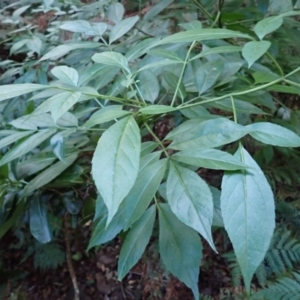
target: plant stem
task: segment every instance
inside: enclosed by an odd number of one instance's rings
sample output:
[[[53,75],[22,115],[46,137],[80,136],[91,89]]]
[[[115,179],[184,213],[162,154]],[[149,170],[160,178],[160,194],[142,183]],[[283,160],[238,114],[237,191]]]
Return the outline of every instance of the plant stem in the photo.
[[[171,106],[174,106],[175,101],[179,90],[180,84],[182,81],[184,73],[185,70],[189,59],[190,54],[196,43],[196,41],[194,41],[191,45],[188,51],[184,62],[182,68],[180,76],[178,80],[178,81],[173,97],[171,104]]]
[[[66,212],[64,220],[64,233],[65,237],[66,253],[67,263],[69,271],[72,281],[75,297],[74,295],[74,300],[80,300],[80,294],[77,281],[75,272],[73,267],[71,253],[69,228],[68,223],[68,215]]]
[[[292,81],[285,79],[300,71],[300,67],[299,67],[297,68],[286,75],[282,77],[265,84],[246,90],[243,91],[230,93],[225,95],[209,99],[200,102],[189,104],[186,103],[190,102],[195,101],[200,98],[198,97],[194,98],[183,104],[176,107],[179,110],[183,108],[186,108],[204,104],[213,102],[227,98],[231,96],[238,96],[247,94],[264,89],[273,85],[279,82],[283,81],[291,84],[298,85],[298,87],[300,87],[300,83],[299,85],[296,83]]]
[[[169,157],[169,155],[166,149],[163,144],[153,131],[151,129],[147,123],[148,122],[144,122],[144,124],[148,131],[153,137],[155,140],[160,146],[165,154],[168,159]]]
[[[282,69],[274,57],[268,52],[266,52],[267,56],[272,60],[279,72],[282,77],[284,76],[284,73]]]

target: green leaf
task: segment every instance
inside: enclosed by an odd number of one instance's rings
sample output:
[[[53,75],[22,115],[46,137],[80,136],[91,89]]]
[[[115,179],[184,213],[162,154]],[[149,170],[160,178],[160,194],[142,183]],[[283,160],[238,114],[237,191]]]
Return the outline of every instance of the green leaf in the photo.
[[[180,26],[186,30],[201,29],[203,28],[202,23],[198,20],[194,20],[188,23],[179,24]]]
[[[144,17],[144,21],[148,21],[153,20],[154,16],[155,17],[168,6],[174,1],[172,0],[162,0],[160,1],[150,8],[150,10],[146,13]]]
[[[154,73],[152,71],[148,70],[143,70],[138,76],[138,81],[139,79],[138,86],[140,91],[142,95],[144,100],[154,103],[157,98],[159,94],[160,89],[158,80]]]
[[[214,209],[213,217],[212,226],[223,227],[224,227],[224,224],[221,211],[221,204],[220,200],[221,196],[221,191],[214,187],[210,186],[209,187],[210,189],[213,197]]]
[[[149,105],[139,110],[139,112],[140,112],[144,114],[148,114],[153,115],[158,114],[162,114],[174,111],[177,109],[171,106],[163,105]]]
[[[205,28],[207,29],[196,29],[190,30],[183,32],[176,33],[165,38],[164,38],[154,46],[158,45],[170,43],[187,43],[195,41],[212,40],[220,39],[235,38],[244,38],[249,39],[250,37],[248,35],[244,34],[234,31],[226,29],[209,29]]]
[[[124,225],[123,211],[120,206],[120,208],[116,214],[115,214],[110,223],[106,226],[107,222],[107,210],[104,204],[104,207],[100,205],[103,200],[102,199],[98,197],[96,205],[96,212],[98,212],[99,219],[93,220],[96,225],[94,229],[93,228],[93,233],[88,246],[88,250],[95,246],[98,246],[103,244],[111,240],[122,230]],[[99,216],[99,210],[97,207],[101,206],[101,210],[100,212],[101,216]]]
[[[52,74],[60,80],[65,83],[72,85],[76,87],[78,86],[78,82],[79,76],[77,71],[73,68],[72,68],[65,66],[57,66],[59,67],[54,67],[51,71]]]
[[[276,146],[287,147],[300,147],[300,138],[297,134],[290,130],[281,126],[274,124],[266,122],[259,122],[253,124],[247,125],[246,128],[249,129],[249,133],[252,137],[261,142],[272,145]]]
[[[135,264],[136,264],[141,257],[146,247],[149,242],[153,229],[155,218],[156,213],[155,206],[151,206],[141,217],[133,226],[127,235],[125,240],[122,246],[118,263],[118,280],[121,281]]]
[[[213,214],[213,202],[212,195],[207,184],[194,172],[186,168],[184,168],[173,162],[170,163],[170,168],[167,180],[167,196],[168,202],[172,211],[180,221],[197,231],[206,239],[212,248],[216,251],[211,234],[211,230]]]
[[[31,203],[30,212],[30,231],[31,233],[34,237],[36,239],[41,243],[47,243],[51,241],[52,237],[52,233],[49,224],[47,212],[47,208],[44,201],[40,196],[36,194],[33,198]]]
[[[280,92],[281,93],[294,94],[299,95],[300,93],[300,88],[292,86],[280,85],[276,85],[276,84],[267,88],[268,91]]]
[[[189,60],[191,61],[200,58],[210,55],[215,54],[232,53],[243,51],[241,46],[235,46],[229,45],[231,46],[222,46],[211,48],[208,49],[201,52],[201,53],[194,56]]]
[[[175,215],[171,211],[168,204],[159,204],[159,249],[162,260],[168,270],[181,281],[185,283],[188,287],[192,289],[195,299],[199,299],[198,282],[199,272],[202,255],[202,247],[200,239],[197,233],[192,229],[179,221]]]
[[[259,58],[265,54],[271,45],[272,44],[268,41],[252,41],[245,44],[242,51],[242,55],[246,60],[248,63],[248,68],[250,68],[254,62],[258,60]]]
[[[250,283],[254,273],[264,258],[269,247],[275,225],[275,211],[273,194],[265,176],[259,167],[246,150],[241,147],[235,154],[236,157],[252,168],[249,171],[229,172],[223,175],[221,201],[221,209],[225,228],[233,245],[234,251],[241,269],[247,291],[250,292]]]
[[[49,183],[64,171],[71,165],[72,165],[77,158],[77,153],[66,157],[64,162],[60,161],[51,166],[42,172],[29,182],[23,190],[22,196],[25,197],[30,195],[36,190],[44,186]]]
[[[14,120],[9,123],[18,129],[33,130],[35,131],[42,128],[52,127],[55,127],[55,124],[51,115],[46,113],[42,113],[42,114],[37,115],[33,114],[25,115]]]
[[[120,204],[132,188],[137,178],[139,167],[140,148],[141,142],[140,131],[133,117],[128,117],[119,121],[104,132],[98,142],[92,161],[92,174],[98,190],[102,196],[108,209],[107,225],[108,225],[117,211]]]
[[[223,151],[212,149],[190,149],[181,151],[174,154],[171,158],[175,160],[183,163],[205,168],[211,169],[224,170],[232,170],[247,169],[248,167],[240,161],[233,156]]]
[[[91,42],[85,42],[81,41],[80,43],[72,43],[68,44],[60,45],[54,48],[44,55],[39,61],[42,61],[52,59],[56,59],[62,56],[63,56],[73,50],[84,49],[89,49],[96,48],[102,45],[101,43]]]
[[[82,94],[79,92],[75,92],[71,93],[68,92],[60,94],[62,96],[55,99],[58,99],[52,104],[51,109],[51,114],[53,118],[54,122],[55,122],[71,108],[77,103],[80,98]]]
[[[35,155],[34,157],[21,162],[17,164],[17,177],[20,179],[29,176],[38,172],[42,170],[52,164],[56,159],[53,155],[49,155],[45,156],[46,155],[41,155],[37,157]]]
[[[276,17],[269,17],[262,20],[257,23],[254,27],[254,31],[261,41],[264,37],[264,36],[278,29],[283,23],[283,18],[278,16],[274,16]]]
[[[56,155],[59,160],[64,161],[65,157],[65,139],[73,133],[75,132],[75,129],[67,129],[56,134],[50,139],[50,143],[52,148],[53,153]]]
[[[33,133],[33,131],[23,131],[19,132],[15,131],[10,135],[6,137],[1,139],[0,142],[0,149],[15,142],[16,141]]]
[[[130,48],[126,53],[125,55],[128,61],[130,61],[134,60],[138,58],[147,52],[148,49],[152,48],[154,44],[156,44],[159,40],[159,38],[148,38],[141,41],[135,45]]]
[[[179,87],[177,92],[182,101],[183,101],[187,94],[186,93],[185,87],[182,81],[180,81],[178,77],[172,73],[167,71],[164,71],[162,74],[163,79],[166,81],[167,85],[171,88],[172,92],[176,93],[175,92],[177,88],[178,83],[179,85]]]
[[[145,166],[139,173],[137,179],[133,187],[125,198],[123,202],[124,212],[124,219],[125,223],[124,230],[128,229],[134,222],[138,220],[147,208],[156,193],[165,173],[167,162],[166,158]]]
[[[32,150],[40,144],[51,136],[56,132],[56,129],[45,129],[47,130],[42,130],[39,132],[31,136],[24,141],[19,144],[16,145],[4,155],[0,162],[0,166],[1,166],[27,153]]]
[[[9,219],[4,222],[0,227],[0,238],[2,238],[10,228],[16,224],[20,216],[24,214],[26,201],[22,200],[20,200],[17,204],[17,206],[15,210],[13,212]]]
[[[64,30],[73,32],[80,33],[88,34],[92,30],[91,26],[89,22],[85,20],[78,20],[74,21],[69,21],[63,22],[63,24],[59,26],[59,28]]]
[[[234,99],[235,108],[237,112],[240,112],[246,114],[266,114],[265,112],[258,107],[248,102],[236,99]],[[232,103],[231,99],[227,98],[222,100],[216,101],[210,104],[210,106],[221,109],[225,111],[227,111],[232,112],[233,108],[232,107]]]
[[[177,53],[169,50],[159,48],[159,49],[150,50],[147,54],[150,55],[158,57],[161,57],[172,60],[177,60],[182,61],[179,57]]]
[[[195,75],[195,83],[196,87],[200,94],[202,94],[213,86],[223,71],[224,67],[224,64],[222,60],[214,60],[209,62],[205,63],[198,68]]]
[[[45,89],[49,87],[45,85],[35,84],[27,83],[29,84],[16,84],[4,85],[0,85],[0,101],[1,101],[19,96],[36,91],[41,89]]]
[[[149,141],[145,142],[144,141],[141,145],[141,152],[140,156],[142,157],[147,154],[152,152],[154,150],[159,146],[157,142]]]
[[[109,35],[109,44],[111,44],[118,39],[124,35],[136,24],[139,19],[139,16],[134,16],[125,19],[121,21],[116,25],[113,27]]]
[[[162,151],[154,151],[156,152],[149,153],[145,155],[140,157],[140,160],[139,173],[147,166],[156,162],[160,159]]]
[[[117,2],[115,3],[110,3],[110,4],[107,9],[106,14],[107,14],[107,18],[112,21],[116,24],[120,22],[122,19],[125,11],[124,7],[121,3]]]
[[[111,105],[100,109],[94,113],[86,123],[84,123],[82,127],[86,127],[89,128],[99,124],[101,124],[127,115],[131,112],[122,110],[122,106],[120,105]]]
[[[205,149],[218,147],[232,142],[237,140],[241,138],[248,133],[249,129],[225,118],[218,118],[214,119],[201,122],[197,122],[197,119],[190,120],[185,122],[169,133],[165,139],[172,139],[174,140],[169,147],[176,150],[183,150],[196,148],[201,149]]]
[[[203,118],[209,119],[213,118],[213,117],[207,109],[202,106],[193,106],[195,107],[185,108],[179,111],[184,115],[184,116],[190,119],[196,118],[200,118],[205,117]]]
[[[127,60],[121,53],[110,51],[112,52],[107,52],[97,53],[92,56],[92,60],[96,62],[96,63],[100,63],[106,65],[115,66],[123,69],[129,72],[130,72]]]
[[[275,73],[274,73],[270,71],[266,71],[260,70],[261,71],[254,72],[252,75],[255,81],[255,84],[264,83],[268,83],[272,81],[276,80],[280,78],[280,76]]]

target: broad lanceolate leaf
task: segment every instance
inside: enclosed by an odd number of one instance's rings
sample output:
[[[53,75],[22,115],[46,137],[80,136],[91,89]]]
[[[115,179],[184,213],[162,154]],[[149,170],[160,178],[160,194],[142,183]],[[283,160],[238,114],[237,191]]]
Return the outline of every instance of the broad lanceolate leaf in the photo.
[[[57,101],[52,105],[51,110],[51,114],[55,122],[71,108],[77,103],[82,94],[79,92],[75,92],[71,93],[67,92],[66,93],[62,93],[61,96],[58,101]]]
[[[105,52],[94,54],[91,59],[97,63],[100,63],[106,65],[115,66],[123,69],[130,72],[127,60],[123,55],[117,52],[111,52]]]
[[[116,3],[111,3],[108,7],[106,12],[108,19],[112,20],[115,24],[119,23],[122,20],[125,10],[124,6],[120,3],[118,2],[114,2]]]
[[[54,48],[44,55],[40,60],[40,61],[57,58],[63,56],[73,50],[84,49],[89,49],[96,48],[102,45],[100,44],[102,43],[90,42],[82,42],[82,41],[79,43],[75,43],[60,45]]]
[[[177,94],[183,101],[186,96],[186,92],[185,87],[182,81],[180,82],[179,78],[171,72],[165,71],[162,75],[167,84],[173,93],[175,93],[175,92],[179,83]]]
[[[154,115],[157,114],[162,114],[176,110],[177,109],[171,106],[163,105],[149,105],[139,110],[141,113],[146,114]]]
[[[226,152],[214,149],[192,149],[190,150],[186,150],[175,153],[171,158],[177,161],[196,166],[210,169],[229,170],[234,170],[245,169],[248,167],[239,160]]]
[[[158,45],[170,43],[180,43],[178,42],[186,43],[195,41],[212,40],[218,39],[235,38],[244,38],[249,39],[249,36],[238,32],[226,29],[194,29],[192,30],[188,30],[184,32],[182,32],[176,33],[167,37],[163,39],[158,43],[154,46]]]
[[[140,155],[141,157],[149,153],[150,153],[158,147],[158,143],[156,142],[150,141],[148,141],[141,144],[141,155]]]
[[[64,171],[71,165],[72,165],[77,158],[77,153],[66,157],[64,162],[60,161],[51,166],[42,172],[29,182],[24,189],[22,195],[24,197],[31,195],[33,192],[39,188],[44,186],[50,182],[54,179]]]
[[[134,26],[139,19],[139,16],[134,16],[125,19],[121,21],[116,25],[113,27],[109,35],[109,42],[110,44],[124,35]]]
[[[158,80],[156,76],[152,71],[148,70],[145,70],[139,73],[138,80],[139,80],[138,85],[140,91],[142,95],[144,100],[149,101],[153,104],[157,98],[159,94],[160,89]]]
[[[213,86],[223,71],[224,67],[224,64],[222,60],[215,60],[206,63],[200,66],[196,72],[195,77],[195,83],[196,87],[200,94],[204,93],[206,91]]]
[[[41,243],[47,243],[51,241],[52,237],[51,229],[50,228],[47,213],[47,208],[44,201],[38,196],[40,195],[35,195],[32,200],[31,204],[30,213],[30,230],[32,235]]]
[[[176,150],[184,150],[196,148],[201,149],[213,148],[230,143],[239,139],[248,133],[249,129],[225,118],[217,118],[215,119],[209,120],[201,122],[197,122],[197,119],[190,120],[185,122],[169,133],[166,139],[170,139],[174,140],[169,147]]]
[[[197,233],[191,228],[180,222],[176,216],[172,212],[168,204],[159,204],[159,249],[162,260],[168,270],[181,281],[185,283],[188,287],[192,289],[195,299],[199,299],[199,293],[197,284],[199,275],[199,269],[202,257],[202,247],[200,239]]]
[[[134,222],[138,220],[147,208],[156,193],[165,173],[167,162],[166,158],[145,166],[139,173],[136,181],[133,187],[129,193],[123,201],[125,226],[125,230],[129,228]]]
[[[106,226],[107,220],[107,207],[103,204],[103,200],[101,196],[97,198],[96,207],[95,217],[94,222],[96,225],[93,230],[93,233],[88,246],[88,250],[95,246],[98,246],[107,242],[111,240],[123,229],[124,225],[123,211],[122,206],[114,216],[108,226]]]
[[[100,124],[119,118],[129,114],[131,112],[122,110],[122,106],[120,105],[111,105],[100,109],[94,113],[86,123],[84,123],[83,127],[92,127],[96,125]]]
[[[124,277],[130,270],[138,261],[141,257],[150,239],[152,232],[156,215],[155,206],[152,206],[146,211],[144,213],[138,221],[134,224],[132,228],[127,235],[121,250],[119,259],[118,264],[118,280],[122,280]]]
[[[167,196],[168,202],[172,211],[180,221],[191,227],[200,233],[208,242],[212,248],[216,251],[212,238],[211,231],[213,212],[213,202],[212,195],[208,186],[197,174],[189,169],[182,167],[175,163],[171,162],[168,176],[166,190],[167,188]]]
[[[266,122],[260,122],[248,125],[245,127],[249,130],[249,134],[254,138],[264,143],[276,146],[289,147],[300,147],[300,138],[297,134],[290,130],[281,126],[274,124]]]
[[[54,67],[51,71],[52,74],[63,82],[74,86],[77,87],[78,83],[79,76],[77,71],[73,68],[72,68],[65,66],[57,66],[59,67]]]
[[[104,132],[98,142],[92,162],[92,174],[96,184],[97,188],[102,196],[105,203],[108,209],[108,214],[107,225],[108,225],[117,211],[120,204],[132,188],[136,180],[139,168],[139,163],[141,139],[139,129],[133,117],[128,117],[119,121]]]
[[[276,30],[281,26],[283,22],[283,18],[278,16],[274,16],[276,17],[269,17],[262,20],[257,23],[254,27],[254,31],[261,41],[264,37],[264,36]]]
[[[45,85],[35,84],[27,83],[29,84],[18,84],[4,85],[0,85],[0,101],[1,101],[19,96],[32,92],[42,89],[45,89],[49,87]]]
[[[235,108],[237,112],[240,112],[246,114],[265,114],[265,112],[258,107],[248,102],[236,99],[234,99]],[[210,106],[218,108],[223,110],[232,112],[233,108],[231,99],[227,98],[219,101],[216,101],[210,104]]]
[[[265,54],[271,45],[272,44],[268,41],[252,41],[245,44],[242,50],[242,54],[248,63],[248,67],[250,68],[254,62],[258,60],[259,58]]]
[[[0,166],[5,164],[27,153],[32,150],[56,132],[56,129],[45,129],[47,130],[42,130],[39,132],[31,136],[24,141],[19,144],[16,145],[4,155],[0,162]]]
[[[236,152],[235,156],[252,168],[247,171],[238,171],[225,173],[222,183],[221,208],[225,228],[233,245],[234,251],[241,269],[246,287],[249,292],[250,288],[250,283],[254,273],[264,258],[269,246],[275,225],[274,198],[270,187],[262,171],[246,150],[242,147]]]
[[[9,145],[18,140],[33,133],[33,131],[15,131],[15,132],[8,136],[4,138],[1,138],[0,143],[0,149],[8,145]]]

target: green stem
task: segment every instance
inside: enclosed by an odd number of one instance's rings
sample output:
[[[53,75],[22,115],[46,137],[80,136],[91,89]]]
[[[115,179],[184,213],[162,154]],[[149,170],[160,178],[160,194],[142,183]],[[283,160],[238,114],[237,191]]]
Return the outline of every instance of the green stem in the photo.
[[[264,89],[273,85],[281,81],[283,81],[291,84],[298,85],[298,87],[300,87],[300,83],[299,85],[296,83],[292,81],[285,79],[300,71],[300,67],[299,67],[294,70],[281,78],[279,78],[268,83],[255,87],[251,89],[238,92],[235,92],[231,93],[221,96],[205,100],[200,102],[189,104],[186,103],[194,101],[195,101],[201,98],[200,97],[196,97],[196,98],[190,100],[184,104],[177,106],[178,111],[179,109],[191,107],[204,104],[213,102],[227,98],[231,96],[233,96],[233,97],[247,94]]]
[[[234,122],[237,123],[237,116],[236,109],[233,96],[230,96],[232,105],[233,112]]]
[[[191,45],[189,49],[185,58],[185,60],[183,64],[180,76],[176,87],[171,104],[171,106],[174,106],[177,95],[179,90],[180,84],[182,81],[184,73],[185,70],[189,59],[190,54],[196,43],[196,41],[194,41]]]
[[[300,84],[290,80],[285,79],[283,80],[284,82],[297,87],[300,88]]]
[[[166,149],[163,144],[153,131],[151,129],[147,123],[148,122],[144,122],[144,124],[148,131],[153,137],[155,140],[160,146],[165,154],[168,159],[169,157],[169,155]]]
[[[214,21],[213,17],[212,16],[204,7],[201,3],[196,0],[194,0],[194,2],[198,7],[201,12],[209,18],[207,19],[211,19],[209,20]]]
[[[284,76],[284,73],[282,69],[274,57],[268,52],[266,53],[268,57],[272,60],[279,72],[282,77]]]

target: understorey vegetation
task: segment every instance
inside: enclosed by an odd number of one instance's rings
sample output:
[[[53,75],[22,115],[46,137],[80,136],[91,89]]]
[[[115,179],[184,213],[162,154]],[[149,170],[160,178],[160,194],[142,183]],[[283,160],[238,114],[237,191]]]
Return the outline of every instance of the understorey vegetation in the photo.
[[[279,299],[294,300],[300,298],[300,233],[299,187],[300,169],[300,112],[298,103],[300,92],[300,1],[262,0],[183,0],[139,1],[21,0],[2,2],[0,8],[0,240],[1,292],[9,299],[27,299],[18,289],[26,274],[15,273],[6,263],[4,257],[12,248],[24,251],[19,263],[32,259],[35,269],[42,273],[66,264],[72,282],[74,299],[80,299],[81,292],[74,262],[91,258],[114,241],[118,243],[117,266],[114,275],[121,283],[132,276],[131,270],[142,261],[154,261],[161,271],[159,286],[167,285],[172,275],[187,287],[190,299]],[[202,270],[213,272],[224,267],[230,269],[230,284],[223,290],[201,289]],[[143,299],[168,299],[166,287],[156,294],[149,292]],[[74,253],[72,246],[79,243],[81,250]],[[132,295],[124,292],[122,298],[135,299]],[[102,293],[109,297],[111,290]]]

